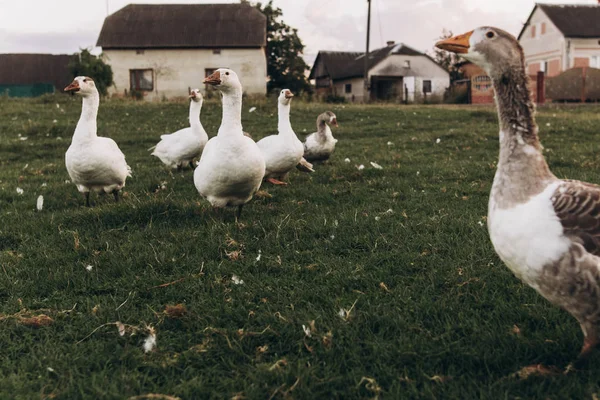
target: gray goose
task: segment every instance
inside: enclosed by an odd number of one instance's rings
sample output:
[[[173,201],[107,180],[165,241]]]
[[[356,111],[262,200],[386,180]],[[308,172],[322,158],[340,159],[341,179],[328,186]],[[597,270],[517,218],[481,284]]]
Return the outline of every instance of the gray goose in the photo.
[[[440,41],[435,45],[439,48],[456,53],[482,67],[491,78],[495,89],[500,129],[499,137],[500,147],[499,160],[490,195],[488,211],[488,230],[495,250],[502,260],[515,275],[552,303],[566,310],[580,323],[584,338],[579,358],[584,359],[599,342],[600,308],[600,186],[572,180],[562,180],[553,175],[544,158],[534,117],[534,106],[530,96],[528,78],[525,69],[523,51],[517,40],[507,32],[493,27],[480,27],[468,33]]]
[[[326,111],[318,116],[317,121],[317,131],[307,136],[304,145],[304,158],[310,162],[327,161],[335,149],[337,141],[333,136],[330,128],[326,123],[330,123],[336,127],[338,127],[336,115],[330,111]]]

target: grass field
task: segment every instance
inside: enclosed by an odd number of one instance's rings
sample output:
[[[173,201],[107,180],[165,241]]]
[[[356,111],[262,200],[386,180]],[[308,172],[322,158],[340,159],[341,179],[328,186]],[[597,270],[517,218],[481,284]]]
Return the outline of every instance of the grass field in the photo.
[[[493,108],[425,107],[292,104],[292,125],[300,137],[315,130],[315,116],[329,108],[336,113],[341,127],[333,132],[340,139],[334,157],[313,174],[292,173],[289,187],[262,186],[265,193],[245,207],[241,225],[233,222],[233,209],[219,216],[194,189],[191,169],[171,175],[147,151],[161,135],[187,125],[187,103],[102,102],[99,114],[99,134],[115,138],[133,170],[121,203],[113,204],[112,196],[92,197],[95,206],[89,210],[65,171],[64,156],[80,112],[80,98],[60,96],[31,100],[0,100],[0,398],[120,399],[152,393],[184,398],[314,399],[319,398],[590,398],[600,394],[600,357],[595,355],[587,368],[565,376],[518,378],[511,375],[530,363],[564,366],[577,355],[583,339],[577,322],[519,282],[497,258],[488,239],[485,218],[498,149],[496,116]],[[548,162],[557,176],[600,182],[598,150],[600,106],[568,107],[552,106],[539,111],[538,120]],[[275,101],[244,104],[243,127],[258,139],[276,129]],[[212,101],[203,108],[202,121],[209,134],[214,134],[220,122],[220,105]],[[156,347],[146,354],[142,345],[152,329],[156,335]],[[44,195],[43,211],[36,211],[37,196]]]

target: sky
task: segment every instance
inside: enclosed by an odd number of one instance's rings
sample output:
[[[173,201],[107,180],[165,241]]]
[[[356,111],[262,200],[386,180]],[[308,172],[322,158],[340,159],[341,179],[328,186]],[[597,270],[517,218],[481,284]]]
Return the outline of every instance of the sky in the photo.
[[[0,0],[0,53],[74,53],[80,48],[93,48],[107,13],[112,13],[130,3],[230,3],[239,1],[225,0],[5,0]],[[517,35],[533,8],[536,0],[372,0],[371,33],[371,49],[381,47],[389,40],[404,43],[420,51],[432,51],[433,45],[444,29],[458,34],[483,25],[497,26]],[[311,64],[319,50],[364,51],[367,13],[367,0],[274,0],[274,4],[283,10],[283,21],[296,28],[305,45],[305,58]],[[542,0],[546,3],[581,4],[596,4],[599,0]]]

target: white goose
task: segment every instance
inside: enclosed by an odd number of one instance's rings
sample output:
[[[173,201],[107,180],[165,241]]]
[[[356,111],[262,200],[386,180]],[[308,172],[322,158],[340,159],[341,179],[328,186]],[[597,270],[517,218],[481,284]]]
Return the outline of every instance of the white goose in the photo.
[[[278,134],[265,137],[257,143],[263,154],[266,165],[265,179],[269,182],[278,185],[287,185],[284,181],[291,170],[295,168],[302,160],[304,151],[304,147],[301,141],[297,137],[291,126],[290,119],[290,104],[294,95],[287,89],[283,89],[278,98]]]
[[[237,206],[236,218],[240,218],[243,205],[248,202],[259,188],[265,173],[265,161],[259,148],[253,140],[244,136],[241,121],[242,95],[242,86],[236,73],[229,69],[221,68],[205,79],[203,83],[213,85],[221,91],[223,107],[222,121],[217,135],[209,140],[204,149],[199,162],[194,172],[194,183],[200,195],[206,198],[214,207]]]
[[[490,27],[480,27],[471,32],[438,42],[436,47],[457,53],[482,67],[492,79],[496,97],[500,127],[500,149],[499,160],[490,195],[488,214],[488,227],[492,243],[499,256],[513,273],[552,303],[563,308],[577,319],[585,336],[579,358],[585,358],[600,341],[600,186],[582,182],[558,179],[551,173],[543,155],[534,116],[534,106],[530,96],[528,76],[525,69],[523,51],[517,40],[505,31]]]
[[[338,127],[336,115],[330,111],[326,111],[318,116],[317,121],[317,131],[309,135],[306,139],[304,145],[304,158],[309,161],[325,161],[329,159],[335,148],[337,141],[333,136],[330,128],[327,124],[327,121],[336,127]]]
[[[198,89],[192,89],[190,96],[189,119],[190,127],[181,129],[171,134],[161,135],[161,141],[149,150],[154,150],[151,154],[159,158],[167,167],[180,169],[184,166],[189,164],[192,169],[194,168],[194,160],[200,157],[202,151],[208,140],[208,136],[200,121],[200,114],[203,102],[203,96]]]
[[[74,92],[82,96],[82,111],[73,136],[71,144],[66,153],[65,160],[67,170],[72,182],[76,185],[79,191],[85,195],[86,205],[90,207],[90,191],[113,193],[116,202],[119,198],[118,193],[125,185],[126,178],[131,175],[131,170],[125,161],[125,157],[113,139],[97,136],[97,116],[99,104],[99,94],[93,80],[89,77],[79,76],[63,90],[70,92]]]

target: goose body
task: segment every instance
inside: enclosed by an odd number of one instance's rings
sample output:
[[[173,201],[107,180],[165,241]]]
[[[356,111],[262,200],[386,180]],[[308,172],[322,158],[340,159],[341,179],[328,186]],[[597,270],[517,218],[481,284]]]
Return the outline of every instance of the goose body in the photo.
[[[204,83],[215,85],[223,93],[223,119],[217,135],[209,140],[204,149],[199,162],[194,172],[194,183],[200,195],[204,197],[215,207],[236,206],[240,207],[249,201],[260,187],[265,171],[265,163],[262,153],[254,141],[243,134],[241,122],[242,88],[237,76],[231,69],[218,69],[215,73],[205,79]]]
[[[74,91],[83,97],[82,106],[82,112],[73,136],[72,142],[65,155],[65,162],[67,170],[72,182],[77,186],[78,190],[86,196],[86,202],[89,206],[89,191],[113,193],[118,201],[118,193],[125,185],[126,178],[131,176],[131,170],[125,161],[125,157],[114,140],[110,138],[97,136],[97,124],[96,120],[99,104],[99,94],[92,79],[87,77],[77,77],[64,91]]]
[[[304,151],[304,147],[302,143],[297,137],[291,126],[290,119],[290,103],[293,95],[289,90],[283,89],[278,99],[278,134],[265,137],[257,143],[264,157],[266,166],[266,170],[264,178],[276,183],[286,179],[289,172],[297,166],[302,160]]]
[[[328,110],[327,112],[320,114],[317,119],[317,131],[309,135],[306,139],[304,145],[304,158],[308,161],[324,161],[328,160],[333,152],[334,152],[337,141],[333,136],[331,129],[327,123],[330,123],[337,127],[338,126],[335,114]]]
[[[599,342],[600,332],[600,186],[582,182],[559,179],[551,173],[543,155],[534,116],[534,107],[530,96],[521,47],[513,36],[497,28],[481,27],[471,32],[438,42],[437,47],[455,52],[483,67],[491,78],[495,89],[500,127],[500,151],[498,164],[491,191],[488,210],[488,227],[492,243],[498,255],[514,274],[552,303],[566,310],[578,320],[585,340],[579,357],[586,357]]]
[[[188,164],[192,166],[195,159],[199,158],[208,140],[208,136],[200,121],[200,113],[203,101],[202,95],[198,89],[194,89],[191,93],[190,98],[189,117],[190,127],[184,128],[171,134],[160,135],[161,140],[153,149],[152,155],[158,157],[168,168],[180,168]]]

